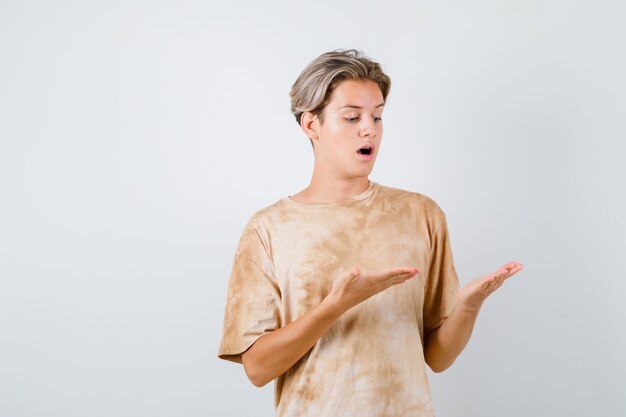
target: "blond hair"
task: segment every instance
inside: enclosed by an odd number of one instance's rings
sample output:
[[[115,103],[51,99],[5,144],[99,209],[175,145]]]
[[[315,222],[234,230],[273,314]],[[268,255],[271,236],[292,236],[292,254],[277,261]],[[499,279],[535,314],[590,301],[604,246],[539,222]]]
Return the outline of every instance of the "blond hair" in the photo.
[[[369,80],[377,83],[385,101],[390,89],[391,80],[382,70],[380,65],[366,57],[363,52],[353,49],[339,50],[324,53],[311,62],[302,72],[292,87],[290,94],[291,98],[291,111],[300,125],[302,113],[309,111],[317,115],[322,123],[322,111],[330,101],[331,94],[336,86],[343,80]]]

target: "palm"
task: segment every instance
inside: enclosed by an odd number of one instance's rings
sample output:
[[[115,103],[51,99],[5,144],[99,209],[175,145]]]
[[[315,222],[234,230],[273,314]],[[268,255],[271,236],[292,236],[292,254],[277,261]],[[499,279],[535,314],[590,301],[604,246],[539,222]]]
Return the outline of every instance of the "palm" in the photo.
[[[523,266],[517,262],[508,262],[495,272],[475,279],[471,281],[464,287],[460,291],[458,297],[458,303],[469,309],[479,309],[485,299],[489,296],[503,284],[505,280],[509,278],[521,270]]]

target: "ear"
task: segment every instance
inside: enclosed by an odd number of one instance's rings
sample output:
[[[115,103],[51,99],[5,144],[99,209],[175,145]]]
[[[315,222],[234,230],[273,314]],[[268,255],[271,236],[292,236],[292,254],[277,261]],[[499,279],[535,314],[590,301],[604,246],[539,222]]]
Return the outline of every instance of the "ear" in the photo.
[[[319,139],[319,119],[316,114],[309,111],[302,113],[300,123],[301,127],[305,133],[310,139],[314,141]]]

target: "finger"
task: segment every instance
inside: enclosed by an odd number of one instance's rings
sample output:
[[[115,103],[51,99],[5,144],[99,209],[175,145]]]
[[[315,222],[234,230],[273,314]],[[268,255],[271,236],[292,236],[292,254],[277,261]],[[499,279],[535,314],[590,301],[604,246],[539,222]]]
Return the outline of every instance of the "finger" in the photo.
[[[488,276],[487,279],[482,282],[479,288],[479,292],[483,298],[487,298],[501,285],[501,281],[499,284],[496,276]]]
[[[407,281],[408,279],[409,278],[398,276],[393,276],[395,277],[391,277],[384,280],[378,281],[378,285],[379,285],[383,288],[389,288],[389,287],[401,284]]]
[[[503,275],[493,275],[487,282],[486,286],[488,291],[490,292],[498,286],[504,281]]]
[[[487,287],[484,289],[490,294],[502,286],[505,280],[506,280],[522,269],[522,265],[516,262],[509,262],[495,272],[487,282]]]
[[[515,263],[517,264],[511,269],[510,274],[510,275],[514,275],[516,273],[522,270],[523,269],[523,265],[519,263]]]
[[[413,272],[408,273],[404,273],[392,275],[387,275],[379,277],[378,281],[380,285],[387,288],[392,286],[401,284],[412,278],[416,276],[416,272]]]
[[[403,275],[398,275],[394,277],[387,281],[387,284],[391,286],[398,285],[403,283],[410,279],[413,276]]]
[[[418,268],[414,267],[395,267],[397,268],[392,268],[382,272],[383,275],[390,276],[402,274],[413,274],[421,272]]]
[[[413,278],[417,275],[417,272],[412,272],[408,273],[405,273],[394,275],[388,278],[389,279],[394,282],[401,283]]]
[[[396,281],[400,281],[403,282],[414,277],[417,274],[413,273],[408,273],[410,274],[400,274],[393,277]]]
[[[491,294],[493,292],[502,286],[504,282],[507,278],[503,276],[502,277],[495,279],[491,284],[489,290]]]
[[[494,278],[495,277],[498,277],[506,275],[512,270],[503,266],[499,268],[493,273]]]
[[[487,297],[492,291],[493,282],[496,280],[495,276],[486,276],[483,280],[477,283],[478,287],[478,291],[483,297]]]
[[[499,277],[504,277],[504,279],[506,279],[512,276],[518,272],[522,269],[522,265],[516,262],[510,262],[506,264],[505,264],[494,273],[494,276]]]
[[[403,276],[412,277],[419,273],[419,269],[411,267],[401,267],[399,268],[394,268],[378,273],[372,274],[371,277],[374,281],[382,282],[386,282],[393,279],[398,276]]]
[[[518,262],[512,261],[513,262],[509,262],[502,267],[501,269],[503,268],[508,271],[509,275],[512,275],[518,272],[523,268],[522,264]]]
[[[509,278],[509,276],[505,273],[500,275],[495,275],[491,281],[490,279],[489,288],[490,292],[492,292],[499,288],[503,284],[505,280]]]

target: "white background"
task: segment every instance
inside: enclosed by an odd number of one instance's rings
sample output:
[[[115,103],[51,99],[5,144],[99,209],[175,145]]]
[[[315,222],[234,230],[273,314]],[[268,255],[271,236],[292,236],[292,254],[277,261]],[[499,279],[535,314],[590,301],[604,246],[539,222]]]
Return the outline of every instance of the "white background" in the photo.
[[[108,1],[1,1],[0,6],[0,416],[273,416],[272,386],[253,388],[240,366],[217,360],[227,282],[236,244],[245,222],[257,210],[307,186],[312,168],[311,146],[290,115],[288,93],[299,72],[320,53],[339,48],[359,48],[383,65],[393,81],[385,117],[383,146],[371,180],[425,194],[435,199],[447,214],[456,264],[462,284],[513,259],[526,267],[486,303],[469,346],[450,371],[430,376],[438,417],[626,416],[626,285],[624,281],[626,144],[626,4],[622,1],[318,1],[314,2]]]

